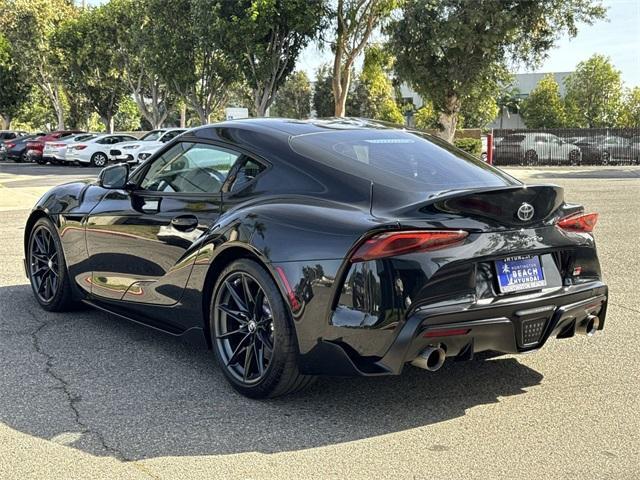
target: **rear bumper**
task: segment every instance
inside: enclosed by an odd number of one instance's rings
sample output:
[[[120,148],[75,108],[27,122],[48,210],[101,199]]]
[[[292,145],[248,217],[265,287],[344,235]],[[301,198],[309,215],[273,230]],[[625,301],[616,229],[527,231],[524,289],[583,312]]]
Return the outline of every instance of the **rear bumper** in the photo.
[[[571,338],[588,315],[597,315],[600,320],[598,331],[604,328],[608,296],[608,287],[600,282],[592,282],[586,285],[569,287],[561,294],[525,302],[513,302],[482,307],[430,309],[419,310],[407,318],[387,352],[380,358],[364,358],[353,354],[353,350],[337,342],[321,341],[309,352],[301,357],[300,368],[305,373],[337,375],[360,375],[369,376],[401,373],[405,364],[412,361],[429,345],[438,345],[445,349],[447,358],[459,360],[471,360],[475,352],[496,351],[504,353],[522,353],[539,349],[551,338]]]

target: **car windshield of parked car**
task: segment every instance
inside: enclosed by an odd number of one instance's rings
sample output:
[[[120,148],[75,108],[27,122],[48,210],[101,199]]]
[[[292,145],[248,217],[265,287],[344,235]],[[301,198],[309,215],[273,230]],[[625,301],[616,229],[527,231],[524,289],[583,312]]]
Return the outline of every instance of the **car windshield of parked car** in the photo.
[[[164,132],[165,131],[152,131],[141,137],[141,139],[139,140],[146,141],[157,141],[161,136]]]
[[[343,171],[371,181],[378,184],[413,192],[430,192],[454,189],[512,185],[517,183],[513,178],[441,140],[403,131],[395,130],[374,131],[368,130],[326,132],[296,136],[291,141],[291,146],[297,153]]]

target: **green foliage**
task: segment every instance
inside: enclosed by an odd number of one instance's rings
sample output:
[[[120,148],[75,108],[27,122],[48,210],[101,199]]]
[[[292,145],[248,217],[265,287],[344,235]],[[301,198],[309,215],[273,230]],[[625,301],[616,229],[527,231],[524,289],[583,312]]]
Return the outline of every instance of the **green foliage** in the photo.
[[[335,116],[343,116],[348,109],[347,102],[348,97],[354,90],[351,85],[354,63],[356,59],[364,50],[373,32],[386,21],[399,4],[400,0],[337,0],[334,4],[336,9],[331,12],[331,16],[335,18],[336,31],[332,49],[334,54],[332,87],[334,96]]]
[[[110,0],[105,6],[108,15],[112,22],[118,27],[114,41],[119,64],[123,67],[124,76],[140,112],[153,129],[161,127],[165,121],[173,104],[176,100],[173,90],[150,65],[148,60],[153,54],[152,50],[153,43],[148,26],[150,19],[148,13],[149,9],[147,0]]]
[[[629,127],[636,128],[640,127],[640,87],[635,87],[626,91],[623,102],[619,118],[619,127]]]
[[[150,20],[144,25],[148,32],[149,43],[146,57],[150,67],[158,76],[181,96],[197,115],[201,124],[208,123],[211,115],[223,106],[229,94],[229,90],[240,78],[238,63],[239,52],[231,54],[221,48],[221,44],[229,40],[221,33],[218,6],[207,0],[146,0],[147,4],[146,12]]]
[[[552,75],[550,74],[544,77],[535,87],[527,98],[522,103],[521,113],[524,121],[528,128],[560,128],[566,126],[567,122],[566,113],[563,100],[560,95],[560,87]]]
[[[319,67],[316,74],[316,80],[313,98],[313,105],[317,117],[321,118],[332,117],[335,112],[331,68],[326,64]]]
[[[21,106],[12,124],[13,128],[31,131],[41,131],[48,130],[55,128],[57,120],[55,113],[50,104],[49,98],[45,96],[41,89],[33,88]]]
[[[219,46],[240,63],[240,68],[253,91],[255,105],[258,116],[264,116],[272,102],[277,91],[295,67],[298,56],[302,50],[319,32],[324,25],[325,7],[323,0],[220,0],[215,8],[219,35],[223,40]]]
[[[499,94],[500,84],[495,84],[487,82],[479,84],[477,89],[473,90],[469,96],[464,101],[461,106],[458,125],[458,128],[484,128],[498,116],[499,112],[499,107],[497,103],[497,97]]]
[[[570,124],[574,127],[590,128],[605,127],[615,127],[618,123],[618,117],[622,101],[622,85],[620,71],[616,70],[608,57],[596,54],[587,60],[579,63],[575,71],[565,79],[566,91],[565,101]]]
[[[430,101],[427,101],[421,108],[416,111],[413,118],[415,127],[422,130],[436,129],[440,129],[440,124],[438,119],[438,115]]]
[[[100,117],[109,131],[113,128],[112,122],[120,103],[128,90],[116,52],[112,47],[111,43],[119,28],[112,21],[105,6],[97,8],[85,10],[79,17],[64,24],[54,35],[53,43],[59,50],[59,67],[63,74],[64,81],[71,94],[84,96],[87,102]]]
[[[393,66],[393,58],[379,46],[371,46],[366,49],[363,68],[355,88],[355,103],[352,108],[356,111],[348,114],[361,117],[382,120],[399,124],[404,123],[404,118],[395,98],[395,92],[389,76]]]
[[[22,71],[19,64],[14,56],[12,47],[7,39],[0,32],[0,117],[3,117],[9,123],[13,117],[17,114],[21,105],[26,99],[30,90],[30,86],[25,80],[25,72]],[[9,124],[4,127],[9,128]]]
[[[454,139],[454,145],[459,148],[477,157],[481,156],[482,150],[482,142],[480,139],[472,138],[461,138],[457,139]]]
[[[309,117],[311,113],[311,97],[312,95],[310,82],[305,72],[301,71],[292,73],[287,80],[276,94],[275,101],[271,111],[272,116],[289,118],[304,119]]]
[[[56,67],[56,55],[51,41],[52,37],[63,22],[73,19],[77,12],[72,3],[67,0],[5,0],[0,11],[0,30],[6,37],[12,46],[15,57],[19,63],[19,68],[24,74],[24,80],[40,89],[42,94],[47,98],[56,114],[56,123],[58,128],[62,128],[64,124],[64,94],[62,90],[60,71]]]
[[[552,0],[541,2],[526,0],[511,0],[506,4],[488,0],[407,0],[403,7],[403,14],[388,27],[391,48],[396,57],[396,69],[400,78],[406,79],[418,93],[432,101],[439,115],[443,130],[442,136],[451,142],[463,104],[479,90],[494,89],[500,84],[511,61],[535,65],[553,45],[559,34],[563,31],[575,36],[578,23],[590,23],[604,16],[605,10],[593,0]]]
[[[115,130],[120,131],[132,131],[139,130],[141,126],[141,117],[136,102],[130,97],[126,97],[120,102],[118,110],[115,115],[114,120]]]

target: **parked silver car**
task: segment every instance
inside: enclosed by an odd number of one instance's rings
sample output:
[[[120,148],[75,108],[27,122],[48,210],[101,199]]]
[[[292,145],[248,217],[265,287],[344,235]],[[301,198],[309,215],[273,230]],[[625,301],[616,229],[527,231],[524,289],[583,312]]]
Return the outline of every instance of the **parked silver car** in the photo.
[[[495,158],[503,164],[540,165],[579,165],[581,161],[581,151],[579,147],[563,140],[555,135],[542,132],[528,132],[524,133],[516,133],[506,136],[495,146]]]

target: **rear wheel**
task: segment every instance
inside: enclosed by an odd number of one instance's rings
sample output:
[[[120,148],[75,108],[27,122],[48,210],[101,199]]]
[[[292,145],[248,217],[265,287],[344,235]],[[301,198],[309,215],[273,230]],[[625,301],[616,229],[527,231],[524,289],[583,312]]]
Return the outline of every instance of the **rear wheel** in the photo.
[[[530,166],[539,164],[538,163],[538,156],[536,151],[534,150],[528,150],[525,154],[525,165]]]
[[[227,379],[237,391],[251,398],[262,398],[279,396],[302,389],[312,382],[313,377],[300,375],[297,365],[297,347],[291,322],[283,300],[275,283],[266,270],[253,260],[242,259],[232,263],[223,271],[215,285],[210,308],[210,327],[212,346],[217,360]]]
[[[103,167],[107,164],[108,160],[107,155],[101,152],[97,152],[92,155],[91,160],[91,166],[96,167]]]
[[[610,154],[608,151],[604,151],[601,156],[601,164],[604,165],[608,165],[611,163]]]
[[[55,227],[48,218],[41,218],[35,224],[30,234],[28,248],[28,272],[31,286],[37,300],[44,309],[50,311],[66,311],[72,306],[71,289],[68,274],[60,240]]]

